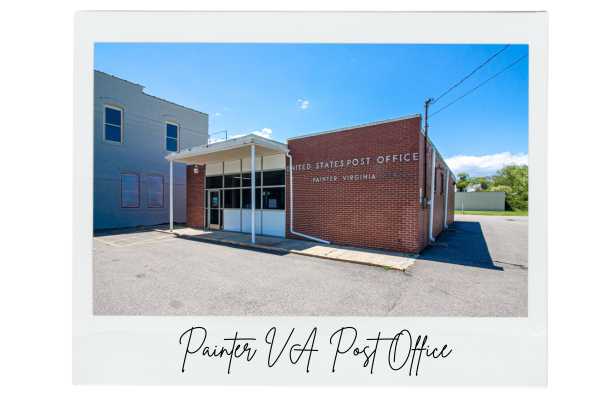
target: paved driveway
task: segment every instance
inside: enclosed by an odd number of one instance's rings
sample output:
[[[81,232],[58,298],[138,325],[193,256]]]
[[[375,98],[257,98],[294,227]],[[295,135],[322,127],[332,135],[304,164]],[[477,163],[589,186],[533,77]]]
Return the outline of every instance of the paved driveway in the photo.
[[[96,237],[94,241],[94,313],[106,315],[270,315],[443,316],[527,316],[527,218],[457,216],[457,223],[423,254],[414,267],[405,272],[289,254],[279,255],[177,238],[167,234],[154,232],[136,232]]]

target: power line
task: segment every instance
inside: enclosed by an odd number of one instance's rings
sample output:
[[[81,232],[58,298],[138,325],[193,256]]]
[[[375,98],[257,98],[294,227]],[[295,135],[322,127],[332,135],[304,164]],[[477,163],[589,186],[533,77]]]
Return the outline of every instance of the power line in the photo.
[[[457,102],[475,91],[490,81],[497,77],[504,72],[511,68],[522,60],[528,56],[525,54],[492,76],[473,88],[454,100],[444,106],[428,116],[430,118],[444,110]]]
[[[439,100],[443,97],[461,84],[469,78],[479,70],[486,65],[497,56],[507,49],[511,44],[507,44],[501,49],[497,52],[491,56],[467,75],[458,82],[452,86],[431,102],[431,105],[435,104]]]

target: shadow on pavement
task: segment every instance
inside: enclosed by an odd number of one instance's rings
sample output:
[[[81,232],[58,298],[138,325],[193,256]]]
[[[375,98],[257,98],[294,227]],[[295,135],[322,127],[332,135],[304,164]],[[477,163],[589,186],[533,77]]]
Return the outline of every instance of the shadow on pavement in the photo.
[[[419,259],[455,264],[471,267],[475,267],[503,271],[503,268],[495,265],[490,255],[480,223],[476,222],[458,221],[453,224],[437,238],[435,242],[422,251]]]
[[[180,235],[175,237],[178,239],[192,241],[201,242],[218,246],[222,246],[232,248],[256,252],[269,254],[281,256],[289,254],[289,252],[284,250],[278,249],[273,249],[265,247],[255,247],[242,243],[219,241],[209,238],[205,238],[201,236],[185,235]]]

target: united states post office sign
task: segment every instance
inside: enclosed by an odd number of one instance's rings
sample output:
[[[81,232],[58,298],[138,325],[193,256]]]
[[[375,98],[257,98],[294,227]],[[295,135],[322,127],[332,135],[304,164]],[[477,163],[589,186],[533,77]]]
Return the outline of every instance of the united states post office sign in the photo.
[[[341,170],[355,167],[384,166],[405,163],[413,163],[419,160],[420,156],[419,152],[407,152],[399,154],[383,154],[375,156],[365,156],[342,159],[322,160],[311,162],[304,162],[293,165],[292,169],[294,172],[313,171],[322,171]],[[376,180],[378,177],[375,173],[367,172],[365,173],[343,175],[332,175],[316,176],[312,177],[312,183],[331,183]]]

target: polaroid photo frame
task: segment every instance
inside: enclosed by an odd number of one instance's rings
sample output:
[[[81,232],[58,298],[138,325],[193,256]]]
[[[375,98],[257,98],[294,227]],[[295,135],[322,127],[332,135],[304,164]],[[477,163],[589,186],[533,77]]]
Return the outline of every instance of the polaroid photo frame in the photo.
[[[75,80],[73,312],[73,382],[77,384],[262,385],[545,385],[547,377],[547,100],[548,56],[547,15],[542,12],[296,12],[79,12],[75,18],[74,76]],[[527,315],[501,317],[439,316],[323,315],[177,315],[182,304],[172,300],[173,315],[101,312],[94,306],[94,242],[111,239],[95,234],[94,208],[99,206],[98,188],[94,173],[103,167],[94,161],[97,134],[105,144],[120,152],[122,140],[129,140],[127,119],[138,113],[123,105],[122,94],[104,95],[105,105],[95,104],[95,46],[100,43],[365,44],[510,44],[526,46],[528,59],[528,120],[529,210],[527,238]],[[248,188],[261,187],[263,196],[248,203],[253,213],[258,204],[264,213],[279,208],[283,193],[253,179],[247,171],[263,171],[262,180],[279,178],[265,174],[281,157],[286,175],[284,187],[289,187],[289,172],[296,173],[296,190],[302,190],[302,174],[316,164],[350,172],[326,173],[316,184],[327,184],[338,179],[364,181],[379,179],[405,179],[405,170],[398,169],[397,176],[383,170],[381,165],[397,163],[418,171],[421,165],[437,165],[430,175],[421,173],[421,180],[437,183],[441,198],[451,190],[438,182],[456,184],[457,179],[441,162],[434,144],[428,147],[427,153],[380,151],[371,154],[375,172],[354,172],[366,160],[347,158],[339,160],[317,159],[303,162],[303,139],[316,143],[332,131],[288,141],[287,145],[264,137],[260,132],[186,150],[183,140],[187,123],[174,112],[161,112],[157,122],[165,126],[164,146],[171,154],[159,160],[172,169],[162,174],[138,176],[134,171],[121,170],[119,202],[123,208],[134,208],[147,203],[149,208],[162,208],[173,224],[173,186],[173,163],[186,163],[186,176],[218,176],[208,171],[221,161],[211,158],[215,149],[231,152],[250,149],[253,157],[239,156],[240,167],[231,167],[224,159],[221,174],[228,168],[239,168],[251,178]],[[222,228],[224,192],[216,191],[204,198],[206,211],[198,211],[203,224]],[[381,122],[408,129],[423,126],[422,104],[415,104],[418,121],[408,118]],[[336,244],[306,232],[302,236],[302,221],[290,228],[288,215],[284,214],[284,230],[295,232],[311,243]],[[253,219],[251,240],[274,224]],[[365,124],[348,128],[341,137],[362,129],[372,133],[373,125]],[[147,278],[141,269],[137,277],[124,276],[115,268],[113,280]],[[170,225],[153,233],[173,236]],[[308,108],[310,101],[299,96],[297,107]],[[421,193],[419,199],[426,211],[430,200]],[[129,295],[127,289],[121,293],[126,303]],[[424,224],[424,236],[432,231]],[[212,219],[209,205],[214,203]],[[115,288],[107,283],[108,293]],[[285,255],[278,263],[287,263]]]

